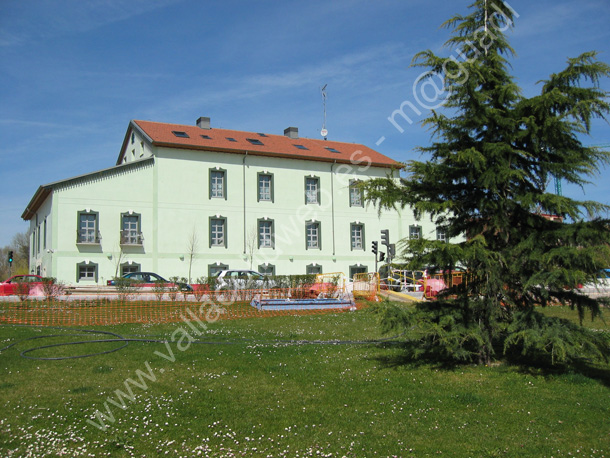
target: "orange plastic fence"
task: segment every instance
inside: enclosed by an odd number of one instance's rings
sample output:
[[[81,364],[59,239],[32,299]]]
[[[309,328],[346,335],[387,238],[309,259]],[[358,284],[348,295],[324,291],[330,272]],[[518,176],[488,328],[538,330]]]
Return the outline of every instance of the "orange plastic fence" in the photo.
[[[371,301],[375,300],[380,288],[380,278],[378,272],[371,272],[369,273],[360,273],[354,275],[353,288],[353,293],[354,297]]]
[[[25,300],[21,300],[15,296],[6,299],[0,298],[0,324],[21,324],[55,326],[73,326],[110,325],[130,323],[169,323],[196,319],[205,320],[230,319],[292,315],[316,314],[348,310],[349,308],[337,309],[293,310],[261,310],[250,304],[253,298],[290,298],[295,299],[311,297],[313,293],[309,290],[290,289],[288,290],[255,290],[215,291],[196,294],[191,293],[187,294],[179,293],[171,295],[165,294],[160,297],[150,292],[141,292],[125,294],[105,293],[64,296],[55,299],[35,298],[31,297]],[[318,290],[314,294],[324,293],[324,290]],[[358,309],[364,305],[356,303]]]

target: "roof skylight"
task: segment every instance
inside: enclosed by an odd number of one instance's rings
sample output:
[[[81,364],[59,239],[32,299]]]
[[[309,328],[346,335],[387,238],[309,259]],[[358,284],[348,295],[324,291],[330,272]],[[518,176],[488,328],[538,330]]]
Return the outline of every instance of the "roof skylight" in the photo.
[[[268,136],[264,133],[258,133],[259,136],[263,137],[267,137]]]
[[[211,137],[207,135],[202,135],[200,136],[204,139],[211,139]]]
[[[172,132],[176,137],[185,138],[190,138],[188,134],[186,132],[182,131],[172,131]]]
[[[230,137],[226,137],[227,140],[232,142],[236,142],[238,141],[234,138]]]
[[[341,152],[332,147],[326,147],[324,148],[331,152],[336,153],[341,153]]]
[[[297,144],[292,145],[299,149],[304,150],[309,150],[308,148],[303,145]]]
[[[260,140],[256,139],[247,138],[247,141],[254,145],[264,145]]]

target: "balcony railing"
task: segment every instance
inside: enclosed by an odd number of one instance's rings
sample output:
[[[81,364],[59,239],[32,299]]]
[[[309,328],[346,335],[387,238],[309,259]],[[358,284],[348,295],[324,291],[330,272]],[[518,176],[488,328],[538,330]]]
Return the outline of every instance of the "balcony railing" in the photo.
[[[77,237],[76,244],[100,244],[102,239],[100,231],[88,230],[77,230]]]
[[[144,238],[141,232],[134,231],[128,230],[122,230],[120,233],[120,245],[132,245],[138,246],[143,245]]]

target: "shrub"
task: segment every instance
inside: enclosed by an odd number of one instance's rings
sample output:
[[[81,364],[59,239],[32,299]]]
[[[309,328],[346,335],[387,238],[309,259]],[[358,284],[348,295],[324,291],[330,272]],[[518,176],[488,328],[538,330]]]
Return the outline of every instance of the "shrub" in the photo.
[[[42,283],[43,281],[43,293],[47,301],[57,300],[58,297],[64,294],[65,290],[65,285],[63,282],[59,282],[53,277],[44,277]]]
[[[31,287],[31,285],[27,282],[21,281],[20,279],[16,282],[16,286],[15,290],[17,295],[22,302],[28,299]]]
[[[114,283],[115,287],[120,297],[124,300],[132,300],[140,289],[138,283],[130,279],[121,277],[114,277]]]
[[[153,291],[158,301],[162,300],[165,293],[168,289],[168,284],[161,280],[159,280],[154,282]]]
[[[207,294],[211,290],[210,283],[214,283],[214,277],[198,277],[195,282],[195,284],[191,285],[193,288],[193,293],[197,301],[200,301],[206,293]]]
[[[173,276],[169,278],[170,284],[166,286],[168,286],[168,293],[171,301],[175,301],[178,299],[178,295],[180,291],[180,288],[178,284],[180,282],[180,278],[177,276]]]

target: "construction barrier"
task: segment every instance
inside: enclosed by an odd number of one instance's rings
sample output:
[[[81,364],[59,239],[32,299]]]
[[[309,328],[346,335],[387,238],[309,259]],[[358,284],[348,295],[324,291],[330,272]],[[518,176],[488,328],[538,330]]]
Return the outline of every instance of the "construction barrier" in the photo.
[[[450,287],[456,286],[463,283],[466,279],[466,273],[462,271],[453,271],[451,272],[434,274],[423,278],[423,283],[424,297],[427,299],[436,299],[440,291]]]
[[[371,272],[369,273],[359,273],[354,275],[352,286],[352,290],[354,298],[363,299],[370,301],[376,300],[380,287],[380,280],[378,272]]]
[[[197,319],[201,320],[236,319],[240,318],[325,313],[351,309],[364,305],[346,301],[350,307],[325,309],[321,308],[298,307],[299,300],[314,299],[324,296],[347,297],[344,287],[327,288],[312,287],[316,284],[303,288],[205,291],[201,290],[187,293],[179,292],[156,294],[149,291],[139,291],[127,293],[103,293],[80,295],[75,294],[53,298],[36,297],[20,298],[16,296],[0,298],[0,324],[22,324],[52,326],[74,326],[111,325],[131,323],[169,323]],[[257,300],[260,304],[261,300],[282,300],[295,303],[294,307],[283,307],[278,310],[268,310],[252,305]]]
[[[407,270],[393,269],[388,273],[388,277],[384,278],[382,282],[382,288],[395,291],[408,292],[423,292],[423,281],[426,275],[424,271],[413,271]]]
[[[331,273],[316,274],[314,285],[310,286],[313,290],[318,291],[324,295],[334,295],[344,293],[346,292],[347,279],[344,273],[340,272],[335,272]]]

